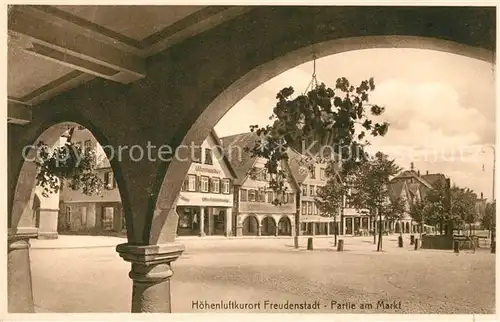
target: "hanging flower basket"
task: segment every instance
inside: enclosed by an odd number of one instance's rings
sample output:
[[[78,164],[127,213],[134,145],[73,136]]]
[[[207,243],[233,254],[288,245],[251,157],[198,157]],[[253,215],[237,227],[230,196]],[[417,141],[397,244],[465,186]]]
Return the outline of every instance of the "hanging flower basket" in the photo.
[[[81,190],[82,194],[91,195],[102,192],[103,183],[96,171],[96,152],[90,149],[82,150],[81,147],[69,141],[62,146],[51,149],[42,141],[37,144],[38,151],[36,161],[37,169],[36,184],[43,189],[42,194],[45,197],[58,192],[65,184],[73,190]]]

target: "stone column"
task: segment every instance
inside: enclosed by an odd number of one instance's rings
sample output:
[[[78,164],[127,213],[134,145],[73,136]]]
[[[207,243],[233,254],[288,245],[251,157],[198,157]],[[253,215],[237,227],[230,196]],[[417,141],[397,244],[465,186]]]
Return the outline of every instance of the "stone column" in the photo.
[[[204,208],[202,207],[200,207],[200,217],[199,230],[200,228],[199,236],[201,237],[205,237],[206,233],[205,235],[204,229],[205,217]]]
[[[40,208],[39,211],[40,221],[38,233],[38,239],[57,239],[58,237],[57,226],[58,228],[58,221],[59,209],[48,209]]]
[[[207,235],[210,236],[214,235],[214,208],[210,208],[212,207],[208,208],[208,231]]]
[[[351,224],[351,231],[353,236],[355,233],[354,229],[355,227],[354,223],[355,219],[355,217],[352,217]]]
[[[15,232],[9,232],[8,237],[8,265],[7,269],[8,309],[8,313],[35,313],[33,298],[31,272],[29,250],[29,238],[37,238],[37,228],[25,228],[19,229]]]
[[[312,222],[310,223],[311,225],[311,235],[314,236],[316,235],[316,222]]]
[[[236,218],[237,222],[236,231],[236,236],[242,236],[243,234],[243,222],[242,217],[239,213]]]
[[[131,262],[131,269],[129,276],[133,281],[132,302],[131,313],[171,313],[170,279],[173,274],[173,272],[170,264],[178,258],[184,250],[184,245],[176,243],[168,243],[170,244],[140,246],[125,244],[121,244],[116,247],[116,250],[125,261]]]
[[[234,232],[232,232],[232,208],[226,208],[226,212],[225,227],[225,233],[226,237],[231,236],[233,236]]]
[[[261,236],[262,232],[262,226],[259,222],[257,225],[257,236]]]
[[[330,234],[330,224],[332,223],[328,222],[326,224],[326,235],[329,236]]]

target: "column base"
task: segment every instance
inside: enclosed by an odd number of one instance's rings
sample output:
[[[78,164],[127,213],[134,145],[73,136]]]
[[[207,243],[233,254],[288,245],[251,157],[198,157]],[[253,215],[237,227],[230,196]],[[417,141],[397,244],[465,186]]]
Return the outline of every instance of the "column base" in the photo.
[[[199,235],[199,237],[206,237],[206,234],[204,232],[200,232]]]
[[[129,276],[133,281],[132,304],[131,309],[131,313],[171,313],[170,278],[173,274],[170,263],[176,260],[182,253],[185,249],[183,245],[176,243],[168,243],[170,244],[140,246],[125,244],[121,244],[116,247],[116,250],[125,261],[131,262],[131,269]]]
[[[37,238],[36,228],[32,229],[24,229],[13,234],[9,233],[8,240],[8,254],[7,258],[8,264],[7,268],[8,282],[7,288],[8,292],[8,313],[35,313],[32,289],[32,283],[30,262],[29,249],[29,238]]]

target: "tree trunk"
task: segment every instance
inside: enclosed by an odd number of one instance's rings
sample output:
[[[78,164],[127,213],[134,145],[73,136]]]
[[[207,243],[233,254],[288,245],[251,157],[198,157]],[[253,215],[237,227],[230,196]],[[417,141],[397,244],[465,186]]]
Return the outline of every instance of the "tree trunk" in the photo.
[[[382,234],[383,236],[382,229],[382,213],[379,209],[379,238],[377,247],[377,251],[382,251]]]
[[[373,242],[374,246],[376,244],[376,240],[377,224],[376,215],[374,215],[373,218]]]
[[[334,226],[334,246],[337,246],[337,227],[336,216],[334,216],[334,222],[333,220]]]
[[[401,220],[399,220],[399,224],[400,236],[402,237],[403,236],[402,229],[402,224]]]

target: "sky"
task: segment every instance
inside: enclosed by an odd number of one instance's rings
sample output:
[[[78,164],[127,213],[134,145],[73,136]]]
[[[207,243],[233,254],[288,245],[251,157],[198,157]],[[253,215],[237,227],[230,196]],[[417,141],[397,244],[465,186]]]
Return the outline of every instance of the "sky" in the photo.
[[[389,132],[382,138],[370,138],[372,152],[378,150],[388,154],[402,168],[409,169],[411,162],[420,173],[442,173],[449,177],[454,184],[474,190],[478,195],[483,192],[485,198],[491,199],[492,193],[493,146],[496,138],[495,105],[495,84],[493,64],[463,56],[436,51],[416,49],[368,49],[337,54],[316,60],[316,74],[319,81],[333,87],[338,77],[345,77],[353,84],[358,85],[362,80],[374,77],[376,88],[370,95],[370,103],[385,106],[385,112],[378,120],[390,122]],[[276,103],[275,94],[284,87],[292,86],[298,92],[305,91],[311,79],[313,63],[309,62],[284,72],[258,87],[236,104],[216,125],[215,130],[222,137],[249,131],[249,126],[256,124],[263,126],[270,123],[269,118]]]

